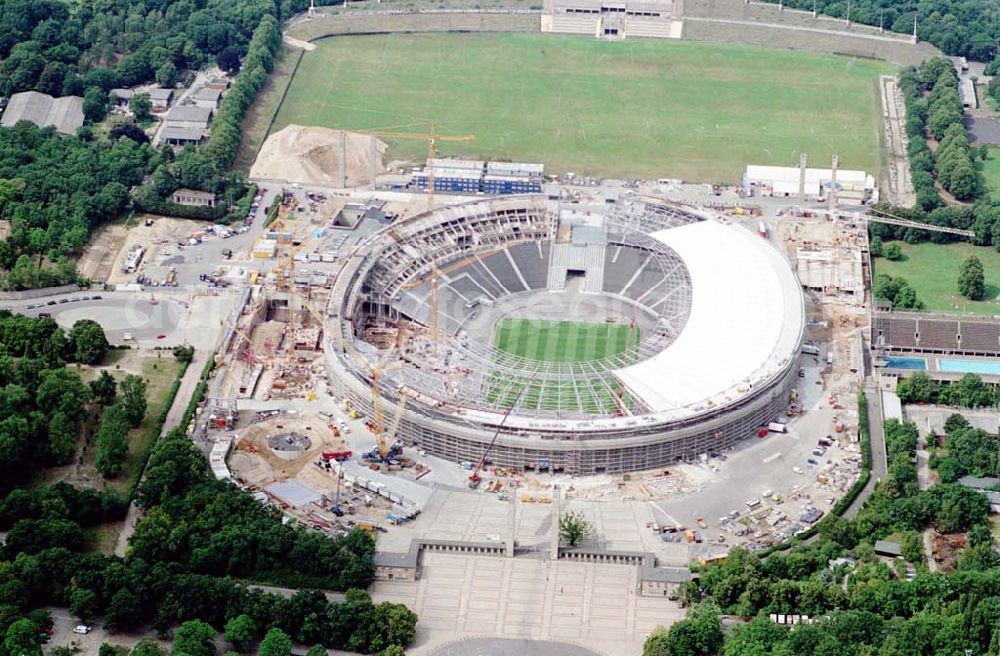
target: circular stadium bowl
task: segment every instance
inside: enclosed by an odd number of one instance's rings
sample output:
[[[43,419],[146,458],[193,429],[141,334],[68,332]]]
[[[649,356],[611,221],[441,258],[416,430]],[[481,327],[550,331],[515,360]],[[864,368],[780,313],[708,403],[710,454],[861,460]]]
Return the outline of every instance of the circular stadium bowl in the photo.
[[[364,240],[340,270],[327,311],[325,354],[331,387],[352,405],[371,414],[373,372],[377,371],[384,412],[389,418],[401,411],[398,438],[429,452],[458,462],[477,461],[496,435],[487,461],[498,466],[588,474],[646,470],[731,447],[784,413],[794,384],[805,321],[801,290],[786,260],[769,243],[743,227],[685,206],[629,201],[599,215],[564,207],[539,195],[489,198],[440,208],[394,224]]]

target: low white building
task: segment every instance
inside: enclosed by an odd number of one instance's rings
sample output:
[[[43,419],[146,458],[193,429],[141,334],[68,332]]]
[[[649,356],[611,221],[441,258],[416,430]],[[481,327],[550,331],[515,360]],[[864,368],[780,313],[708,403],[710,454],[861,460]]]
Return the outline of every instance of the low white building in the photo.
[[[749,196],[798,197],[801,189],[807,199],[818,200],[828,200],[833,178],[832,169],[804,168],[804,179],[801,168],[793,167],[748,165],[744,173],[743,182],[745,193]],[[838,169],[836,173],[837,196],[839,200],[849,202],[868,202],[877,200],[876,178],[860,170]]]

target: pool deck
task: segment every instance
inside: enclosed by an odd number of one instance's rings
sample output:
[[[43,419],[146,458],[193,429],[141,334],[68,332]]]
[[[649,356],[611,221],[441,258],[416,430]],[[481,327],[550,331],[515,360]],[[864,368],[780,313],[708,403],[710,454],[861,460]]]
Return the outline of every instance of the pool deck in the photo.
[[[876,360],[876,370],[886,374],[892,374],[901,377],[905,377],[919,371],[923,371],[936,380],[943,381],[953,381],[960,380],[967,372],[954,372],[940,370],[939,360],[978,362],[988,363],[993,366],[1000,366],[1000,359],[996,358],[962,356],[963,357],[953,357],[942,355],[934,355],[923,353],[894,352],[889,358],[898,359],[917,359],[926,361],[926,368],[920,369],[905,367],[894,367],[887,364],[878,365],[887,361],[883,358]],[[993,383],[1000,383],[1000,374],[974,372],[982,378],[984,382]]]

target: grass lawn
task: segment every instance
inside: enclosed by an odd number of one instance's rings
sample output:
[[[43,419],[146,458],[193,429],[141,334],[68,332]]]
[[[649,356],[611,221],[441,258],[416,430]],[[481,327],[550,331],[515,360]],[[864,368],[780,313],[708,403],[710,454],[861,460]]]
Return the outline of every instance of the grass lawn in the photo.
[[[435,120],[442,135],[475,134],[475,143],[439,143],[440,154],[544,162],[550,172],[651,178],[676,177],[694,181],[737,182],[746,163],[797,165],[799,152],[807,152],[811,165],[825,166],[836,151],[844,168],[879,171],[877,75],[895,69],[881,62],[818,54],[741,46],[650,39],[613,42],[584,37],[531,34],[488,35],[409,35],[336,37],[317,42],[317,49],[305,54],[275,121],[274,131],[292,123],[362,131],[383,130],[420,132]],[[390,140],[389,159],[424,160],[427,144],[421,140]]]
[[[583,362],[600,359],[624,352],[628,342],[629,326],[619,324],[514,319],[503,319],[495,330],[494,344],[499,350],[532,360],[555,363]],[[501,407],[511,407],[520,397],[523,407],[545,410],[558,410],[572,412],[610,413],[615,411],[616,400],[607,388],[595,385],[598,390],[596,396],[577,392],[584,389],[583,381],[576,380],[561,382],[531,380],[529,375],[513,379],[494,372],[486,378],[485,399]],[[632,337],[633,344],[639,341],[638,329]]]
[[[81,377],[88,382],[96,378],[100,369],[106,369],[118,382],[127,375],[140,372],[147,385],[146,395],[147,405],[146,415],[140,427],[130,431],[128,438],[129,450],[124,463],[121,475],[110,482],[109,486],[126,494],[143,466],[146,451],[151,443],[151,431],[164,407],[167,395],[181,367],[170,351],[157,351],[161,356],[152,355],[139,358],[134,351],[129,350],[110,351],[106,361],[101,368],[84,368],[80,371]],[[91,470],[93,458],[96,454],[96,449],[88,449],[86,468]],[[118,365],[122,368],[114,368]]]
[[[989,192],[989,196],[994,200],[1000,200],[1000,147],[995,147],[989,149],[989,156],[985,163],[982,171],[984,183]]]
[[[904,277],[915,290],[918,298],[924,302],[928,310],[948,312],[964,312],[981,314],[1000,315],[1000,302],[994,299],[1000,294],[1000,253],[992,248],[975,246],[967,243],[937,244],[930,243],[910,244],[899,242],[904,256],[902,260],[894,262],[881,258],[874,259],[874,272]],[[962,263],[969,255],[976,255],[983,264],[988,301],[970,302],[958,293],[958,280]]]
[[[284,92],[289,83],[296,64],[302,52],[300,49],[282,45],[275,58],[274,66],[264,85],[242,121],[242,135],[241,144],[233,167],[247,173],[257,152],[265,137],[270,121],[276,110]]]
[[[580,362],[604,358],[625,351],[629,332],[629,326],[620,324],[516,319],[503,319],[495,330],[494,345],[501,350],[527,359],[548,362]],[[633,335],[633,344],[639,338]]]

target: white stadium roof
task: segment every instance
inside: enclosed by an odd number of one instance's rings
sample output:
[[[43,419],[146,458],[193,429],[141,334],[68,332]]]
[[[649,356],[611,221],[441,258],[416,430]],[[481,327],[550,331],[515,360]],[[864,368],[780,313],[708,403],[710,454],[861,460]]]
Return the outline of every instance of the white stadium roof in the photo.
[[[676,251],[687,266],[692,286],[692,306],[688,321],[677,338],[668,348],[652,358],[615,372],[618,379],[654,413],[664,413],[677,420],[734,401],[750,391],[752,385],[767,379],[779,371],[788,358],[796,355],[804,320],[801,292],[787,262],[768,242],[743,227],[709,220],[656,232],[651,236]]]

